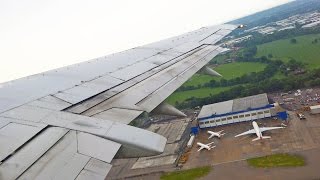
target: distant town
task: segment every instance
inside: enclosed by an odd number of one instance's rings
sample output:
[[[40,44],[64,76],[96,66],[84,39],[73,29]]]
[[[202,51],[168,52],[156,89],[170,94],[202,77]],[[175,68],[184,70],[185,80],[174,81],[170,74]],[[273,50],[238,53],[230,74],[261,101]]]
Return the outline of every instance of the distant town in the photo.
[[[267,24],[262,26],[258,26],[248,29],[242,33],[247,35],[234,39],[232,38],[234,37],[230,37],[231,40],[228,41],[224,44],[228,47],[232,46],[239,43],[250,39],[254,36],[250,34],[257,33],[264,35],[268,35],[273,34],[276,32],[292,29],[297,28],[295,27],[300,26],[302,28],[313,28],[319,25],[320,25],[320,12],[316,11],[313,12],[295,15],[275,22],[271,22]]]

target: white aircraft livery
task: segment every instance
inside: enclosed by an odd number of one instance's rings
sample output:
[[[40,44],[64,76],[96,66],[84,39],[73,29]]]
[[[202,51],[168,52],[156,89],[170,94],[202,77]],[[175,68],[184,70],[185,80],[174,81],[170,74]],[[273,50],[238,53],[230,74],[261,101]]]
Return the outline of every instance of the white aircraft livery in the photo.
[[[208,139],[209,139],[216,136],[216,137],[220,138],[224,135],[226,134],[221,132],[225,131],[223,130],[222,130],[218,132],[207,131],[210,135]]]
[[[250,134],[256,134],[257,136],[258,137],[254,139],[251,141],[255,141],[258,140],[272,138],[269,136],[264,136],[263,137],[262,132],[270,130],[279,129],[285,128],[283,127],[261,127],[261,129],[255,121],[253,121],[252,124],[254,129],[252,129],[243,133],[237,135],[234,137],[237,137]]]
[[[198,149],[198,152],[204,149],[211,150],[211,149],[217,147],[215,146],[210,146],[215,142],[207,143],[209,144],[205,144],[198,142],[197,141],[197,145],[201,147]]]

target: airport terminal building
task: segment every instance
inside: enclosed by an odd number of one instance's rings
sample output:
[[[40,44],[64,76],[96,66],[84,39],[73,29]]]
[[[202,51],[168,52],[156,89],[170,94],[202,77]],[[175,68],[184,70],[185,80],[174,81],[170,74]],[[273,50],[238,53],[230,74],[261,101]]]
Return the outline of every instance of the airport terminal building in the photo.
[[[274,105],[269,103],[266,93],[257,95],[226,101],[209,105],[203,106],[198,116],[199,127],[202,128],[214,127],[222,125],[240,122],[246,121],[250,121],[258,119],[267,118],[272,116],[272,109],[274,109]]]

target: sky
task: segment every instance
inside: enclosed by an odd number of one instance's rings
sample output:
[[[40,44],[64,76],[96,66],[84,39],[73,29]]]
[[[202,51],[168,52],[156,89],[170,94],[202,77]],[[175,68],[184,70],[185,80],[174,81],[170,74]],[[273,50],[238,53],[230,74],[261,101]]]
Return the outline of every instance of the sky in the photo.
[[[53,69],[103,56],[167,38],[207,26],[219,24],[288,2],[291,0],[37,0],[0,0],[0,83]]]

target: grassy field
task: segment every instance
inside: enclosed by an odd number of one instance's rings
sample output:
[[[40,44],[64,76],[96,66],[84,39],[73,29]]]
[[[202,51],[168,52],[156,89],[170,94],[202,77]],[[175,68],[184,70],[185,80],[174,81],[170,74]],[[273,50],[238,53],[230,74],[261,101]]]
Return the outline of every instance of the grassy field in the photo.
[[[289,167],[304,166],[305,164],[304,158],[301,157],[296,155],[284,154],[276,154],[268,156],[267,156],[249,159],[247,161],[250,166],[261,168],[280,167]]]
[[[215,57],[214,57],[212,61],[216,61],[218,64],[222,64],[227,58],[227,56],[225,55],[219,55]]]
[[[201,98],[205,97],[209,97],[211,93],[213,95],[218,94],[223,91],[225,91],[231,88],[232,87],[218,87],[216,88],[201,88],[199,89],[186,91],[178,92],[173,93],[172,95],[167,98],[166,102],[167,102],[170,104],[175,105],[176,102],[182,102],[189,98],[194,97]]]
[[[196,168],[182,171],[180,171],[168,173],[165,174],[160,177],[161,180],[193,180],[202,177],[206,175],[210,172],[211,168],[212,167],[207,166],[205,167]]]
[[[213,69],[218,72],[222,75],[224,79],[230,79],[234,78],[239,77],[247,73],[263,71],[266,66],[266,65],[261,63],[247,62],[234,62],[236,63],[223,64]],[[187,81],[184,85],[185,86],[196,86],[209,82],[214,79],[214,80],[218,80],[222,78],[218,77],[213,77],[208,75],[200,74],[195,74],[194,76]]]
[[[296,37],[297,43],[295,44],[289,43],[292,38],[288,39],[275,41],[257,46],[258,50],[257,53],[257,57],[266,56],[268,56],[268,54],[272,54],[274,59],[280,59],[284,61],[288,61],[291,58],[307,63],[308,63],[307,67],[312,69],[313,68],[319,68],[320,66],[320,40],[317,44],[312,44],[312,41],[317,38],[320,38],[320,34],[315,34],[311,35],[308,35]]]

